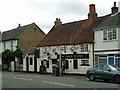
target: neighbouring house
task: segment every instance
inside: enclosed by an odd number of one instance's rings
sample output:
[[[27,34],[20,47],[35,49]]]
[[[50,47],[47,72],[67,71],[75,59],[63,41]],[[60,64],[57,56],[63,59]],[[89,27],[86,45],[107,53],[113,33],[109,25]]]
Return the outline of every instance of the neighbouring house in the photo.
[[[120,12],[118,12],[118,7],[116,7],[116,3],[115,1],[114,6],[112,9],[112,15],[110,16],[105,20],[97,27],[94,30],[94,35],[95,35],[94,39],[95,41],[94,40],[95,44],[95,51],[94,49],[95,55],[95,64],[109,64],[116,65],[120,67]]]
[[[2,54],[1,56],[2,48],[2,33],[0,31],[0,66],[2,64],[2,60],[1,58]]]
[[[21,49],[23,53],[24,53],[35,48],[41,40],[45,37],[45,33],[34,23],[29,24],[24,26],[21,26],[19,23],[19,26],[17,28],[3,32],[2,35],[2,51],[5,51],[3,50],[8,49],[14,51],[18,48],[17,47]],[[17,71],[17,67],[18,67],[23,64],[23,60],[19,60],[18,58],[15,58],[16,65],[15,66]]]
[[[85,74],[88,68],[89,68],[95,65],[94,60],[94,32],[93,30],[97,27],[105,20],[110,17],[111,14],[105,15],[107,16],[97,17],[95,6],[94,4],[91,4],[89,7],[88,19],[78,21],[62,24],[61,20],[57,18],[56,17],[56,21],[53,23],[55,24],[48,34],[45,37],[38,45],[37,49],[35,54],[30,56],[25,56],[24,59],[24,66],[23,71],[38,72],[40,71],[40,67],[41,65],[45,65],[47,73],[52,73],[52,64],[59,62],[60,58],[62,63],[64,62],[65,64],[65,73],[70,74]],[[38,61],[35,63],[36,59]],[[34,58],[35,57],[37,58]]]

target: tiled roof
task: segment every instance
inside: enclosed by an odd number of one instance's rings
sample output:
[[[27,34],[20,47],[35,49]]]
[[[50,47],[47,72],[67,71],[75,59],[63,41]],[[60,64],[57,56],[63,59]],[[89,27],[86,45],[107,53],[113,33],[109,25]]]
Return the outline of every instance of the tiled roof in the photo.
[[[88,43],[93,42],[94,37],[93,33],[94,35],[93,29],[97,27],[95,26],[98,26],[102,21],[106,19],[109,15],[107,15],[107,16],[95,18],[93,19],[88,19],[80,21],[77,21],[73,22],[60,25],[54,28],[55,27],[53,27],[43,40],[42,40],[38,46],[45,46],[60,45],[73,44]]]
[[[95,30],[109,27],[120,26],[120,12],[117,13],[112,15],[101,23],[96,29],[95,27]]]
[[[23,26],[21,26],[17,28],[7,31],[3,32],[2,35],[2,41],[11,40],[16,39],[16,37],[26,30],[31,27],[34,23],[31,24]]]

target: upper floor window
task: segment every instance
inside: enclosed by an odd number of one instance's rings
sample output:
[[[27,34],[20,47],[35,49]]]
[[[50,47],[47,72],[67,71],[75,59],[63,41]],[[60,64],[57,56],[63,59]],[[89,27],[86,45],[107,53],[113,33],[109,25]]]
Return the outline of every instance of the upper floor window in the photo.
[[[33,28],[33,30],[35,33],[37,29],[35,28]]]
[[[13,52],[13,41],[11,41],[11,49]]]
[[[6,48],[6,42],[4,42],[4,51]]]
[[[103,40],[116,40],[117,38],[117,32],[116,28],[109,28],[111,29],[107,29],[103,30]]]
[[[86,44],[82,44],[81,47],[81,52],[88,52],[88,45]]]

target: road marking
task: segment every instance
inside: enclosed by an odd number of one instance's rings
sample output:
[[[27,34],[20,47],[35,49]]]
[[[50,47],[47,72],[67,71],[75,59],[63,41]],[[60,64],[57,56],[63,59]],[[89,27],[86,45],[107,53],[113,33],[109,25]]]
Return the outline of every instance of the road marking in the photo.
[[[33,79],[22,78],[18,77],[12,77],[16,79],[27,80],[32,81]]]
[[[70,85],[66,84],[58,83],[53,82],[43,81],[43,83],[47,83],[51,84],[60,85],[66,86],[75,87],[74,85]]]
[[[25,76],[23,75],[18,75],[21,76]]]

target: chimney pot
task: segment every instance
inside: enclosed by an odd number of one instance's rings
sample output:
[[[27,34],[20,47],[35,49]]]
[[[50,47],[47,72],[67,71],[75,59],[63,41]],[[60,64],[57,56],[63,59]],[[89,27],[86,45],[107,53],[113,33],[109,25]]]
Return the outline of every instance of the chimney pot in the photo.
[[[18,28],[21,27],[21,24],[18,24]]]
[[[116,7],[116,2],[114,2],[114,7]]]
[[[54,26],[57,26],[62,24],[62,21],[61,23],[60,18],[58,19],[57,17],[55,23],[54,21]]]

